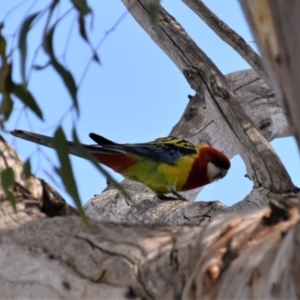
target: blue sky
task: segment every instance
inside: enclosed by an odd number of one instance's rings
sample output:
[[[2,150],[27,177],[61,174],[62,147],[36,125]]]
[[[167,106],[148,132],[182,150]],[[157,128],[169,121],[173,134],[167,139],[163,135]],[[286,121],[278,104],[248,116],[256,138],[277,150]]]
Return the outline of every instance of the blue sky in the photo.
[[[118,142],[146,142],[168,134],[181,116],[188,102],[187,95],[194,94],[183,76],[172,62],[150,38],[128,13],[114,30],[108,34],[98,51],[102,65],[92,63],[81,83],[79,91],[80,117],[75,119],[75,125],[82,143],[92,143],[88,136],[91,131]],[[51,66],[43,70],[31,72],[29,87],[44,111],[45,123],[40,122],[29,110],[26,114],[20,112],[21,105],[17,100],[13,116],[7,124],[7,130],[22,129],[53,136],[56,126],[61,122],[69,139],[75,114],[69,113],[61,120],[71,104],[71,99],[61,80]],[[225,74],[235,71],[249,68],[248,64],[226,44],[222,41],[186,6],[181,1],[165,0],[161,3],[181,24],[196,42]],[[82,74],[91,55],[90,48],[78,35],[76,12],[71,12],[60,24],[56,31],[54,39],[55,52],[72,72],[77,83],[81,81]],[[252,188],[252,183],[244,177],[246,173],[245,166],[241,158],[237,156],[232,159],[232,168],[223,180],[205,187],[197,199],[206,200],[219,200],[227,205],[231,205],[245,197]],[[90,39],[95,47],[126,10],[121,1],[94,0],[88,2],[94,11],[93,26],[90,31],[91,17],[88,17],[87,25]],[[73,157],[72,162],[81,198],[84,203],[104,189],[106,185],[104,177],[88,162],[82,159]],[[221,19],[235,30],[254,47],[253,40],[237,0],[210,0],[205,2]],[[59,181],[54,173],[52,164],[57,164],[56,153],[50,149],[42,149],[53,163],[50,163],[37,153],[35,145],[26,141],[13,139],[10,135],[4,134],[5,138],[13,144],[22,158],[31,157],[33,173],[53,184],[46,173],[52,174]],[[19,3],[23,3],[10,14],[5,20],[4,34],[13,34],[28,8],[31,7],[29,14],[45,7],[49,1],[23,1],[2,1],[0,15],[1,21],[9,9]],[[272,144],[282,160],[296,185],[300,187],[299,154],[293,138],[276,139]],[[45,19],[41,19],[35,29],[31,31],[28,40],[29,49],[28,53],[27,74],[36,48],[39,45]],[[19,54],[16,50],[13,57],[14,65],[13,79],[20,82]],[[47,56],[40,49],[35,63],[42,65],[47,62]],[[70,204],[72,201],[59,183],[56,188]],[[58,14],[62,14],[70,5],[69,1],[62,1]],[[122,180],[121,176],[114,174],[115,179]],[[13,38],[8,41],[13,45]]]

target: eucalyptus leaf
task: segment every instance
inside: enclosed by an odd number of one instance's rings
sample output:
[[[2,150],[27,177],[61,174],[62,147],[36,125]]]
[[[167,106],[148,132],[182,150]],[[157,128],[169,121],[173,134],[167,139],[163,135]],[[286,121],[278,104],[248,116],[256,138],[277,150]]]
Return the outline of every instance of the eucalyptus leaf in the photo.
[[[14,195],[11,190],[15,184],[15,177],[14,170],[10,167],[8,167],[2,171],[1,174],[1,184],[6,195],[14,210],[15,212],[16,210],[16,199]]]
[[[86,224],[88,224],[88,220],[83,209],[82,205],[75,180],[73,171],[72,166],[70,161],[68,148],[69,148],[63,129],[60,126],[56,131],[54,137],[53,143],[57,152],[60,163],[60,167],[57,169],[57,173],[61,178],[67,191],[74,201],[76,205],[79,215]]]
[[[24,162],[23,167],[22,176],[26,179],[30,178],[32,176],[31,167],[30,159],[28,159]]]
[[[21,74],[24,85],[26,85],[26,67],[27,47],[27,36],[31,28],[32,23],[39,14],[39,12],[31,15],[25,19],[21,26],[19,37],[18,46],[20,51],[21,57],[20,55],[21,70]]]
[[[12,93],[16,96],[29,108],[42,120],[43,120],[43,115],[41,110],[39,106],[31,93],[22,85],[18,84],[14,84],[12,88]]]
[[[79,114],[79,109],[77,95],[77,89],[78,91],[73,75],[61,64],[60,64],[56,57],[54,53],[53,44],[53,37],[55,29],[55,24],[47,33],[44,40],[44,48],[46,52],[49,56],[50,58],[50,62],[54,68],[58,73],[61,77],[65,84],[73,100],[73,102],[78,114]]]
[[[124,197],[129,202],[133,205],[135,205],[135,203],[131,197],[127,192],[122,185],[121,185],[111,176],[109,172],[107,172],[105,168],[103,168],[95,158],[95,157],[90,154],[82,145],[79,140],[75,129],[73,129],[73,139],[74,145],[82,156],[91,161],[94,166],[99,170],[99,172],[105,176],[109,182],[113,184],[121,193]]]
[[[1,30],[0,33],[0,55],[3,61],[6,61],[6,48],[7,44],[6,40],[1,33]]]
[[[160,0],[151,0],[148,5],[148,7],[150,18],[154,25],[155,26],[157,25],[158,21],[159,12]]]
[[[86,0],[71,0],[74,5],[74,6],[80,13],[84,15],[88,14],[92,12],[91,8],[89,7]]]
[[[10,116],[13,109],[14,102],[13,101],[11,98],[9,93],[7,92],[3,92],[2,103],[1,101],[0,108],[0,115],[3,115],[4,119],[2,120],[8,120]]]

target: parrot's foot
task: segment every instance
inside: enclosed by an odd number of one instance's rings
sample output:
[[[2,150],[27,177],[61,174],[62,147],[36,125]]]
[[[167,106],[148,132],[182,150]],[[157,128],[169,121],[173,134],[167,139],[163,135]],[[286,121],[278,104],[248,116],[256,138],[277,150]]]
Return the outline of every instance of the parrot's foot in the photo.
[[[189,201],[187,199],[175,191],[176,190],[171,190],[171,193],[178,198],[176,199],[178,200]]]
[[[176,200],[177,202],[177,200],[184,201],[188,201],[187,199],[175,191],[171,191],[172,194],[176,196],[177,197],[165,196],[167,195],[157,193],[155,197],[156,197],[161,200],[164,201],[172,201]]]

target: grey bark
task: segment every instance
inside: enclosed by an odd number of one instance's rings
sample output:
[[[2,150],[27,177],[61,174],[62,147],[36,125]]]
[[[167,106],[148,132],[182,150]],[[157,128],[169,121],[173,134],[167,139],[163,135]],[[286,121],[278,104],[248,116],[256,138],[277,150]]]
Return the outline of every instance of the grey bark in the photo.
[[[237,53],[241,55],[257,73],[271,89],[272,85],[270,81],[266,72],[260,56],[252,49],[250,45],[245,42],[245,40],[226,24],[221,20],[205,5],[203,1],[199,0],[182,0],[185,4],[201,18],[220,38],[231,46]]]
[[[274,88],[278,97],[284,104],[294,134],[300,148],[300,120],[299,116],[300,110],[300,102],[298,98],[300,91],[299,81],[300,77],[299,71],[300,59],[299,17],[300,9],[299,2],[296,0],[288,1],[288,3],[279,0],[271,1],[264,0],[260,2],[256,1],[241,0],[242,7],[247,18],[251,29],[258,45],[269,73],[272,78]]]
[[[111,188],[87,202],[85,208],[87,215],[93,219],[117,222],[144,223],[168,223],[176,224],[189,223],[196,224],[209,219],[214,215],[226,211],[247,209],[268,204],[269,199],[265,196],[266,191],[262,188],[255,189],[241,201],[230,208],[219,202],[208,202],[184,203],[173,201],[166,203],[153,199],[154,195],[143,186],[126,179],[123,183],[125,188],[132,196],[137,205],[132,209],[117,190]],[[253,70],[245,70],[228,74],[226,78],[231,89],[242,107],[266,139],[270,141],[276,138],[290,135],[288,123],[282,108],[274,93],[258,76]],[[214,120],[213,116],[197,96],[193,96],[190,100],[181,118],[171,131],[171,135],[187,138],[196,143],[205,141],[215,146],[231,158],[237,154],[237,149],[229,143],[227,138],[219,128]],[[201,189],[196,189],[183,193],[190,201],[194,201]],[[269,194],[271,198],[277,195]]]
[[[239,151],[247,163],[253,162],[252,150],[263,158],[273,158],[277,167],[270,165],[268,170],[250,170],[249,175],[254,174],[255,188],[245,201],[258,201],[256,205],[261,205],[260,199],[270,201],[269,206],[241,212],[242,205],[231,208],[239,212],[215,215],[229,210],[220,203],[209,203],[201,207],[204,203],[152,202],[155,206],[144,205],[151,202],[144,187],[124,182],[136,198],[137,205],[131,209],[134,223],[168,223],[167,225],[159,224],[142,225],[108,222],[90,221],[90,227],[85,227],[73,209],[69,207],[57,193],[43,181],[33,179],[38,189],[27,183],[20,174],[22,164],[12,149],[1,139],[0,144],[2,152],[0,168],[10,165],[14,168],[21,183],[16,185],[13,191],[17,199],[17,214],[13,211],[4,194],[0,194],[0,289],[2,298],[117,299],[267,299],[300,298],[299,221],[299,196],[288,192],[294,188],[262,136],[270,140],[278,136],[287,136],[290,132],[279,104],[270,89],[256,78],[248,82],[244,76],[257,76],[251,72],[243,72],[242,76],[228,75],[227,82],[231,84],[231,92],[222,74],[194,47],[200,63],[195,67],[185,51],[177,53],[167,41],[162,47],[172,58],[195,88],[197,93],[191,100],[181,119],[173,129],[176,133],[186,135],[193,141],[203,139],[219,142],[230,155],[234,155]],[[190,49],[189,38],[168,14],[158,21],[163,33],[168,33],[168,37],[176,37],[177,46],[185,46],[185,50]],[[110,200],[121,213],[115,216],[115,220],[109,219],[105,206],[97,211],[110,221],[131,221],[120,217],[126,204],[115,189],[108,188],[102,200],[107,206]],[[138,0],[131,3],[130,9],[152,35],[156,34],[148,20],[147,5]],[[215,141],[210,131],[220,132],[220,123],[230,127],[225,130],[235,143],[234,147],[225,147],[230,143],[219,138]],[[254,103],[261,109],[268,107],[272,113],[259,114]],[[144,218],[138,220],[136,212],[143,204]],[[240,141],[244,141],[249,148],[246,152],[241,148]],[[257,183],[266,177],[266,183],[259,187]],[[237,117],[239,126],[234,123],[233,114]],[[296,134],[300,135],[299,127],[295,126]],[[208,123],[201,123],[203,115]],[[273,166],[279,174],[272,174]],[[193,122],[201,124],[195,129]],[[197,79],[205,80],[204,86]],[[288,100],[295,103],[295,96]],[[177,222],[184,225],[169,225]],[[221,95],[227,99],[224,104]],[[300,72],[293,67],[292,72]],[[279,178],[283,179],[282,183],[277,182]],[[246,84],[241,83],[240,79],[245,80]],[[207,62],[211,69],[207,71]]]
[[[300,262],[298,258],[299,248],[299,218],[298,201],[294,198],[285,198],[285,205],[279,210],[277,206],[256,210],[250,212],[221,215],[211,221],[192,226],[188,225],[175,226],[163,225],[133,225],[91,221],[89,227],[84,226],[76,215],[48,217],[47,212],[41,212],[38,200],[29,194],[26,200],[22,202],[24,190],[17,187],[14,192],[19,200],[17,214],[13,211],[11,206],[5,198],[1,196],[0,209],[0,276],[1,298],[13,299],[163,299],[242,299],[251,298],[266,299],[299,298]]]

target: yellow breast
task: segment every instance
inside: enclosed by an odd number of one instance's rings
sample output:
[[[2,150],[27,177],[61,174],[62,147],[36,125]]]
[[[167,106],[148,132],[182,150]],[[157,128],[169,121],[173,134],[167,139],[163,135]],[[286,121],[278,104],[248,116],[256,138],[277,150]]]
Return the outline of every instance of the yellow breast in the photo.
[[[186,182],[194,161],[194,158],[191,156],[184,156],[177,161],[175,165],[171,165],[166,163],[161,162],[147,161],[142,161],[130,168],[126,174],[123,174],[129,179],[140,182],[144,184],[151,190],[154,192],[164,193],[168,193],[170,190],[170,188],[174,188],[179,192]]]
[[[169,191],[169,187],[175,187],[176,191],[180,191],[182,187],[186,182],[194,161],[194,157],[185,156],[181,158],[180,158],[176,164],[174,165],[167,164],[165,163],[161,163],[158,168],[157,173],[161,175],[159,176],[165,178],[164,183],[165,189],[164,191],[160,190],[160,185],[158,181],[157,183],[157,187],[156,188],[160,191],[166,193]]]

